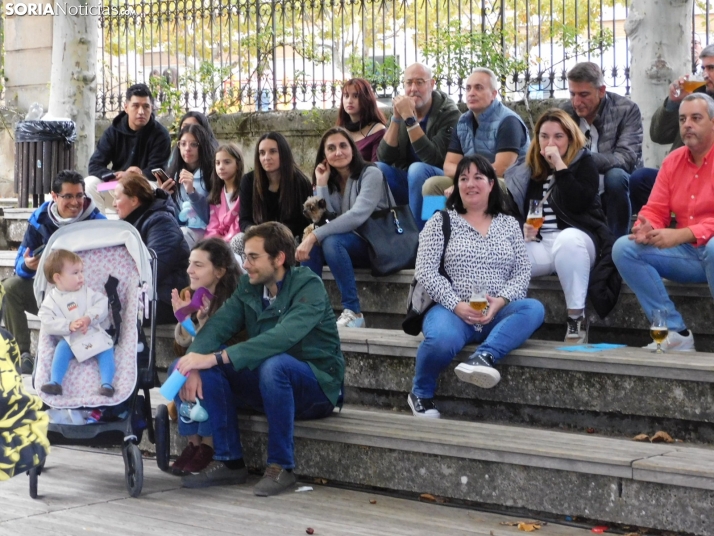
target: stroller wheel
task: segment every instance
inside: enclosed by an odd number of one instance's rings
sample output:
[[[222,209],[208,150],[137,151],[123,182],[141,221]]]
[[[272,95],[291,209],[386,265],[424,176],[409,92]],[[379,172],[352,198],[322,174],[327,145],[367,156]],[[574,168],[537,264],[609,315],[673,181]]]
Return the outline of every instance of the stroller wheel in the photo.
[[[125,476],[127,489],[131,497],[139,497],[143,486],[143,463],[141,453],[137,445],[129,443],[122,448],[122,452],[125,464]]]
[[[36,499],[38,495],[37,491],[38,489],[38,477],[41,471],[38,467],[34,467],[28,471],[29,479],[29,493],[31,498]]]
[[[167,471],[169,467],[170,447],[170,428],[168,410],[167,406],[162,404],[157,407],[154,424],[155,432],[155,443],[157,464],[160,470]]]

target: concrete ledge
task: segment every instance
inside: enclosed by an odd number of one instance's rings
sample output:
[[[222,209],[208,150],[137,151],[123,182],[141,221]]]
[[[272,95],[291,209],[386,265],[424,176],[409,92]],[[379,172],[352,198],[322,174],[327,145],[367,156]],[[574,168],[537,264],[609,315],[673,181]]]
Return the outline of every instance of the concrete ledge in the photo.
[[[714,451],[676,446],[644,444],[614,439],[466,422],[420,420],[408,415],[346,408],[342,413],[323,420],[297,422],[295,426],[296,470],[301,474],[330,480],[472,501],[490,505],[567,515],[577,512],[592,519],[702,535],[711,535],[709,525],[714,481],[711,471],[701,471],[700,467],[711,467],[714,462]],[[264,460],[267,436],[267,423],[263,416],[240,416],[241,433],[248,465],[259,465]],[[650,464],[648,474],[637,466]]]
[[[21,243],[28,225],[29,218],[35,209],[31,208],[2,208],[2,224],[1,226],[2,234],[7,244],[16,246]],[[118,215],[110,213],[106,215],[108,219],[118,219]],[[0,244],[0,247],[7,247],[7,245]]]

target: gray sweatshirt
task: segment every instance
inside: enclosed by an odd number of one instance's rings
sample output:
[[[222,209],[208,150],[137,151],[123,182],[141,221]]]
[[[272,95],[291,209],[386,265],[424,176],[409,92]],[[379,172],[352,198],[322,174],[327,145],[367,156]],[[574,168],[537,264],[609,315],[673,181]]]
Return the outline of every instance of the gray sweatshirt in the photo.
[[[346,183],[344,195],[334,192],[330,195],[327,187],[317,186],[316,195],[325,199],[327,203],[327,209],[338,214],[337,218],[318,228],[314,232],[319,242],[328,236],[335,234],[341,234],[354,231],[364,223],[375,210],[389,208],[389,202],[395,204],[391,193],[387,187],[388,199],[384,187],[384,178],[382,172],[375,166],[368,166],[363,171],[361,179],[356,180],[349,178]]]

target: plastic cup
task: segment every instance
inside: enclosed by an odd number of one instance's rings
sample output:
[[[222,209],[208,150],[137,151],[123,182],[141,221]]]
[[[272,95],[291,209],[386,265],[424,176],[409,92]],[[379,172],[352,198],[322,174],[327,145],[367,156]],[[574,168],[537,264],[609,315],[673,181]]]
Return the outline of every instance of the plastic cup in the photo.
[[[166,399],[173,400],[186,381],[187,377],[182,374],[177,368],[173,372],[160,388],[160,392]]]

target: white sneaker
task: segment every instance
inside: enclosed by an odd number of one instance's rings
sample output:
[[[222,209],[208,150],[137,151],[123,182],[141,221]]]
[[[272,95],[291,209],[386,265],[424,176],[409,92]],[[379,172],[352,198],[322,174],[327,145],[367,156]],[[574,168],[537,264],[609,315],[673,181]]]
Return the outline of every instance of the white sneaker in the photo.
[[[352,310],[348,309],[344,309],[336,323],[338,327],[339,326],[354,328],[361,328],[365,327],[365,321],[364,316],[357,316]]]
[[[669,331],[668,335],[664,342],[660,345],[665,352],[673,351],[678,352],[687,352],[696,351],[695,349],[692,331],[689,329],[689,335],[685,337],[674,331]],[[643,347],[650,350],[656,350],[657,346],[656,342],[653,342]]]

